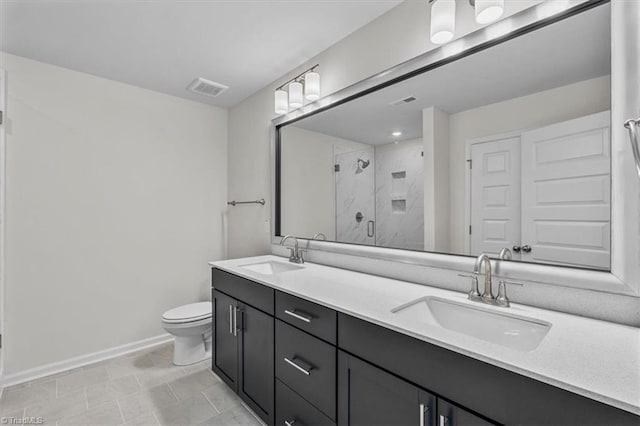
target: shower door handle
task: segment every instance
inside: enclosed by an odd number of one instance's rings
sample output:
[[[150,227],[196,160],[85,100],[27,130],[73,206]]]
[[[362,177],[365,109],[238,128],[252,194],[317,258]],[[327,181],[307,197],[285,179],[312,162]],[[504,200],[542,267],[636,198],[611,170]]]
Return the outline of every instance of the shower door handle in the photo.
[[[373,220],[369,220],[367,223],[367,236],[370,237],[374,237],[375,233],[375,223]]]

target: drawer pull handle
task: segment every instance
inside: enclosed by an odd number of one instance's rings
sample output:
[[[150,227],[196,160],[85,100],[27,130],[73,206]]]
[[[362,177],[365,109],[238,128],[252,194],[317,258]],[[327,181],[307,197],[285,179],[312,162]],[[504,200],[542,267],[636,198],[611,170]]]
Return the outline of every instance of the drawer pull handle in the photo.
[[[230,334],[233,334],[233,306],[231,305],[229,305],[229,330]]]
[[[449,422],[448,421],[448,417],[443,415],[440,415],[439,418],[439,426],[447,426]]]
[[[294,361],[297,359],[295,357],[291,360],[285,357],[284,360],[286,362],[304,374],[308,376],[311,374],[311,370],[314,368],[310,366],[306,368],[305,368]]]
[[[295,418],[291,420],[285,420],[284,423],[287,426],[293,426],[295,424],[299,425],[297,426],[302,426],[302,424],[300,423],[296,423],[296,419]]]
[[[313,317],[307,314],[294,310],[284,310],[284,313],[307,323],[310,323],[313,318]]]

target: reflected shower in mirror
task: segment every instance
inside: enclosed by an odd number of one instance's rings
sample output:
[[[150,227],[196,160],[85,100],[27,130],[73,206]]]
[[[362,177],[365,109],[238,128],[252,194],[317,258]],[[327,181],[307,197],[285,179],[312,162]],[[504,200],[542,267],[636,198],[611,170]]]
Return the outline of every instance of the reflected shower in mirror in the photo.
[[[281,233],[310,238],[321,232],[329,241],[474,256],[484,252],[495,258],[503,248],[511,249],[513,260],[608,270],[610,266],[610,5],[603,4],[332,108],[280,127],[280,213]]]

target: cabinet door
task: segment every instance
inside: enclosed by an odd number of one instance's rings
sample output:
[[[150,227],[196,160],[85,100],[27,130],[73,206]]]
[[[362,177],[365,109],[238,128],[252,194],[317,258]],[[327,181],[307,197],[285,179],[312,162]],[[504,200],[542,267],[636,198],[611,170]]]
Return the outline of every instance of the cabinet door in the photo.
[[[214,290],[212,294],[214,318],[213,325],[213,353],[212,360],[214,372],[230,387],[237,392],[238,388],[237,384],[238,372],[238,346],[237,331],[234,332],[234,311],[237,306],[237,302],[232,298],[224,294]]]
[[[435,426],[435,417],[436,402],[435,397],[419,388],[380,369],[342,352],[339,352],[338,371],[338,397],[339,409],[338,424],[354,426]]]
[[[437,402],[438,418],[438,426],[491,426],[493,424],[453,404],[447,402],[439,398]]]
[[[274,339],[274,318],[248,305],[240,304],[238,310],[238,322],[240,345],[238,394],[267,424],[272,425],[274,420]]]

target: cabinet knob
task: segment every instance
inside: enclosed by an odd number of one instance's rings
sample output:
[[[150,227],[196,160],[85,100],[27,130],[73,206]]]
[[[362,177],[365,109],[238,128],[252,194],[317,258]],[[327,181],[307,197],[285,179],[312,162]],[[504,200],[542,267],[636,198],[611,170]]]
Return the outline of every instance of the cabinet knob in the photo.
[[[512,248],[513,252],[518,253],[520,253],[521,249],[521,247],[516,245],[515,244]]]
[[[522,251],[525,253],[530,253],[532,250],[531,246],[527,245],[523,245],[525,246],[522,246]]]

